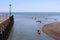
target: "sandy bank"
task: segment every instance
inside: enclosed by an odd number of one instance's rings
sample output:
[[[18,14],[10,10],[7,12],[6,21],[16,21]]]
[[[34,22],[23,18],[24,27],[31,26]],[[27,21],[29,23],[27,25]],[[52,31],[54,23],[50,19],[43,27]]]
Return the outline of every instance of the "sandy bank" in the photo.
[[[44,28],[43,26],[42,31],[48,35],[49,36],[56,39],[56,40],[60,40],[60,22],[57,22],[53,23],[44,25]]]

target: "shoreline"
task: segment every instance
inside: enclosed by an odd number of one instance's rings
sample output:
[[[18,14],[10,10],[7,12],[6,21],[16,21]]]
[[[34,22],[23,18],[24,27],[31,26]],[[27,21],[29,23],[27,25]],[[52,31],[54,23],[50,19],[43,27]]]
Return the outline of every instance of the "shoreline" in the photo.
[[[59,30],[60,26],[60,22],[55,22],[53,23],[44,25],[42,29],[43,32],[49,36],[57,40],[60,40],[60,30],[59,32],[60,28]]]

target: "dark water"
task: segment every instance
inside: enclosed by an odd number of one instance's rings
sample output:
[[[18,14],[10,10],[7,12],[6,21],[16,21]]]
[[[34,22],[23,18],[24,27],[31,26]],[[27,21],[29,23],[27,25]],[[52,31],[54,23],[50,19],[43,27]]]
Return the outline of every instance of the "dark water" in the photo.
[[[54,22],[57,22],[53,19],[57,19],[57,21],[60,21],[60,13],[52,12],[54,13],[50,12],[44,12],[46,13],[42,12],[17,12],[19,13],[15,12],[17,13],[12,13],[13,16],[14,14],[14,25],[11,32],[9,37],[8,40],[54,40],[54,39],[50,37],[41,31],[43,26],[46,24]],[[37,22],[36,22],[40,17],[42,21],[42,23],[41,24]],[[39,36],[36,31],[37,30],[38,30],[38,28],[41,32],[41,34]],[[37,19],[32,19],[32,17],[37,17]],[[50,18],[47,20],[45,20],[46,17]]]

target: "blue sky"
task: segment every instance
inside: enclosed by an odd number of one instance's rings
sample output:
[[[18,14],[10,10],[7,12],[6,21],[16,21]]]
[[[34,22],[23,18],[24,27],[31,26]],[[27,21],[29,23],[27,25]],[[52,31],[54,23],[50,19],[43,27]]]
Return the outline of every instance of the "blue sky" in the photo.
[[[9,12],[9,4],[12,4],[12,12],[60,12],[60,0],[0,0],[0,12]]]

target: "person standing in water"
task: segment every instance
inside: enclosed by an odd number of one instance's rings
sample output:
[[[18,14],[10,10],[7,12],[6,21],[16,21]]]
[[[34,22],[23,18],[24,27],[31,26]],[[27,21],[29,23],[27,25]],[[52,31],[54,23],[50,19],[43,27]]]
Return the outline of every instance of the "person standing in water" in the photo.
[[[41,33],[40,30],[37,30],[37,32],[40,36]]]

